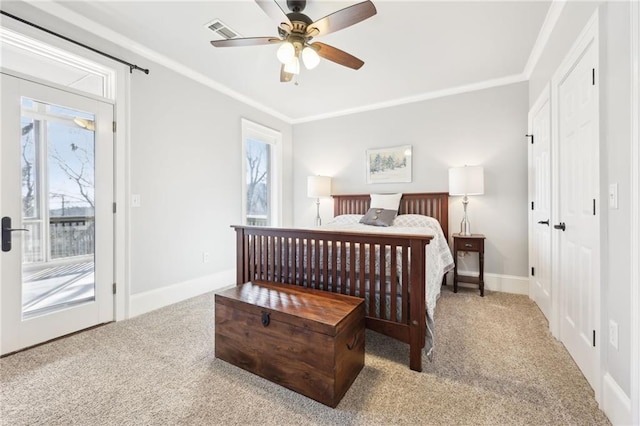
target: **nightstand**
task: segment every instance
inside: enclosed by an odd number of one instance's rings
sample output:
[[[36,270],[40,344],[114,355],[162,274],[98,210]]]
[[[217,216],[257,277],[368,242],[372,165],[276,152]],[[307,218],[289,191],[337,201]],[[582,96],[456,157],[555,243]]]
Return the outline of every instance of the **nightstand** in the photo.
[[[469,236],[465,236],[458,234],[453,234],[453,254],[455,266],[454,269],[454,293],[457,293],[458,281],[476,284],[479,284],[480,294],[483,298],[484,294],[484,244],[485,236],[482,234],[473,234]],[[458,275],[458,251],[471,252],[477,252],[479,257],[479,276]]]

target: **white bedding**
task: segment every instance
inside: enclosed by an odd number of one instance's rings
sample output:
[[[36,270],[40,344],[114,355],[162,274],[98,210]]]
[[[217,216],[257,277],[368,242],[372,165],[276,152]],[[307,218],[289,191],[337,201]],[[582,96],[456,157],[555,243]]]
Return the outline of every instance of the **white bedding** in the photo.
[[[454,262],[450,249],[442,231],[440,223],[435,219],[427,216],[411,214],[397,216],[390,227],[384,227],[367,225],[359,223],[363,215],[341,215],[334,218],[321,228],[331,230],[340,230],[354,232],[424,235],[430,235],[434,237],[427,246],[426,251],[426,290],[425,288],[427,327],[428,325],[426,351],[429,356],[433,347],[433,320],[436,302],[440,294],[441,284],[444,274],[454,268]]]

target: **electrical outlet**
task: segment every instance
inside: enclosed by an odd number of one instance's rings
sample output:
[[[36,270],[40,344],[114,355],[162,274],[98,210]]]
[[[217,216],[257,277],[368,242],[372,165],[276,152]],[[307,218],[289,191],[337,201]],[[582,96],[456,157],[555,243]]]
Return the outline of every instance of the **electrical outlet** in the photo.
[[[210,253],[208,252],[203,252],[202,255],[202,262],[205,263],[210,263]]]
[[[618,325],[615,321],[611,320],[609,320],[609,342],[617,351],[618,347]]]

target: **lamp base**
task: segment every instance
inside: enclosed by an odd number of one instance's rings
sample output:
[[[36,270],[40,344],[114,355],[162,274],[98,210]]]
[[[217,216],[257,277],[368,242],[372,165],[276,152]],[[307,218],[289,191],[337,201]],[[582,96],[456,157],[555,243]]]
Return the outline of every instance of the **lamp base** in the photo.
[[[320,218],[319,209],[320,202],[318,197],[316,203],[316,208],[317,212],[315,220],[315,226],[319,227],[320,226],[322,225],[321,216]]]
[[[463,236],[468,236],[472,235],[471,233],[470,222],[468,221],[467,214],[468,197],[465,195],[462,202],[463,202],[464,212],[463,218],[461,222],[460,235]]]
[[[460,235],[463,236],[470,236],[472,235],[470,225],[470,223],[465,216],[461,222]]]

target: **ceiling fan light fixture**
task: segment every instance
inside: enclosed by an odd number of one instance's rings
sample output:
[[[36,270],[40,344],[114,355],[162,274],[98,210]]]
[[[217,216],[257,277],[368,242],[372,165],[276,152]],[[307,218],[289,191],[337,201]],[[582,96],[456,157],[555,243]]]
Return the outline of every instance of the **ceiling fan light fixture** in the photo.
[[[316,51],[312,47],[306,46],[302,51],[302,59],[305,66],[309,70],[313,69],[318,66],[320,62],[320,58]]]
[[[300,62],[298,57],[294,56],[291,60],[284,65],[284,71],[288,73],[298,75],[300,72]]]
[[[295,48],[292,43],[288,42],[283,42],[277,51],[277,57],[280,62],[284,64],[288,64],[295,56]]]
[[[310,42],[318,36],[324,36],[351,26],[376,15],[377,11],[371,0],[366,0],[338,10],[315,21],[302,12],[307,2],[306,0],[287,0],[287,7],[292,11],[286,14],[279,4],[284,0],[254,0],[257,4],[277,25],[278,37],[252,37],[230,38],[226,40],[214,40],[209,43],[215,47],[236,47],[280,44],[277,51],[277,57],[280,62],[280,82],[290,82],[293,76],[300,73],[301,59],[307,69],[314,69],[319,63],[321,58],[358,71],[365,63],[356,57],[332,46],[321,42]],[[214,30],[218,29],[219,25],[208,24]]]

